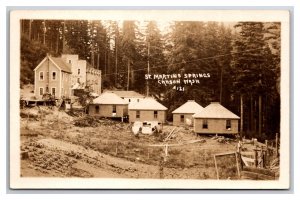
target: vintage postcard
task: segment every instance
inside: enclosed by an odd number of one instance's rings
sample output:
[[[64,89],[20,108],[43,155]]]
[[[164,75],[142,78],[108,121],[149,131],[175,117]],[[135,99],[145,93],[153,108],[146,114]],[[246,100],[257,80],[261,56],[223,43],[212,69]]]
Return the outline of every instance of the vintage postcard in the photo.
[[[12,189],[160,189],[288,189],[290,185],[290,95],[289,91],[290,57],[290,16],[288,10],[56,10],[15,10],[10,13],[10,185]]]

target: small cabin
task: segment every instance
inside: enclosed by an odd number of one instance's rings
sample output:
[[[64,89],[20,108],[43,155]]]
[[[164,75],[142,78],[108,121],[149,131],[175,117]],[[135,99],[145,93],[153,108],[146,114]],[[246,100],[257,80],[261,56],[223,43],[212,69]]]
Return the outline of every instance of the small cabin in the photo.
[[[200,112],[193,115],[194,119],[194,132],[200,134],[237,134],[238,132],[238,125],[240,117],[236,115],[224,107],[218,102],[212,102]]]
[[[93,116],[103,117],[116,118],[122,118],[127,116],[128,114],[128,103],[114,93],[105,92],[95,99],[94,99],[92,103],[90,103],[88,113]]]
[[[147,97],[143,99],[142,99],[138,102],[129,104],[129,122],[142,121],[157,121],[163,123],[165,123],[166,119],[166,110],[168,109],[153,98]]]
[[[191,125],[193,124],[193,115],[202,111],[203,109],[203,107],[197,103],[196,104],[195,100],[188,100],[188,101],[176,109],[172,112],[173,116],[173,124],[174,126]]]

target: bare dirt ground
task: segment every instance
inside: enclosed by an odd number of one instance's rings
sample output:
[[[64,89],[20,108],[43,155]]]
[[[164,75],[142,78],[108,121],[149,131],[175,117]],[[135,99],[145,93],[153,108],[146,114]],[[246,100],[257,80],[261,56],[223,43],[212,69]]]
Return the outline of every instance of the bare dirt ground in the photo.
[[[168,149],[168,155],[165,161],[161,158],[166,155],[164,147],[150,146],[152,145],[167,144],[163,141],[174,127],[172,126],[164,126],[162,133],[151,135],[141,135],[137,138],[131,133],[129,124],[103,119],[94,119],[90,117],[58,110],[44,107],[36,108],[27,108],[21,111],[21,175],[24,177],[30,177],[34,176],[43,177],[81,177],[130,178],[201,179],[216,179],[216,174],[214,165],[213,154],[232,151],[236,151],[237,140],[233,138],[218,138],[210,136],[197,136],[193,133],[191,128],[177,127],[174,134],[167,143],[170,144],[178,144],[178,146],[170,146]],[[229,157],[224,160],[219,160],[220,178],[225,179],[236,179],[235,157]],[[189,141],[195,141],[196,139],[198,142],[188,144]]]

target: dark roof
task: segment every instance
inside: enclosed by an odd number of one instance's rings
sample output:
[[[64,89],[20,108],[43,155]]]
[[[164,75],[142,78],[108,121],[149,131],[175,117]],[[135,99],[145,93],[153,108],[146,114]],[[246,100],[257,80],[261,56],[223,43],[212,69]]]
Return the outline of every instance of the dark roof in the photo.
[[[224,107],[218,102],[213,102],[210,104],[201,111],[193,115],[194,118],[200,118],[217,119],[215,118],[222,119],[239,119],[240,117],[236,115]]]
[[[72,73],[71,69],[71,65],[67,64],[69,63],[63,62],[65,61],[61,58],[55,57],[49,57],[50,59],[51,60],[63,71],[65,72]]]

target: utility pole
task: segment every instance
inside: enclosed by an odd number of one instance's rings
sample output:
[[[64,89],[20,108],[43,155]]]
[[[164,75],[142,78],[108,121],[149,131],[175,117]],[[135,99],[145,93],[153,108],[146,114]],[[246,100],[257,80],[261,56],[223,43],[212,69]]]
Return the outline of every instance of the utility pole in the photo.
[[[47,29],[46,28],[46,23],[44,19],[43,24],[43,43],[45,46],[45,38]]]
[[[260,72],[259,76],[259,82],[260,92],[258,102],[259,106],[258,104],[259,108],[257,109],[259,109],[258,124],[259,122],[258,127],[259,137],[263,136],[261,135],[262,133],[262,97],[261,92],[262,82],[261,77],[262,79],[262,75]],[[260,70],[261,72],[261,64],[260,66]]]
[[[115,87],[117,85],[117,81],[118,69],[118,55],[117,40],[117,35],[115,35]]]
[[[29,31],[28,36],[30,41],[31,39],[31,35],[32,29],[31,31],[32,27],[32,21],[34,21],[30,19],[29,22]]]
[[[129,85],[130,71],[130,61],[128,57],[128,64],[127,62],[128,66],[127,79],[127,92],[129,89]]]
[[[146,68],[148,68],[147,72],[149,76],[150,70],[150,42],[148,42],[148,58],[147,63],[148,67]],[[146,86],[147,84],[147,89],[146,94],[148,98],[149,95],[149,81],[147,78]]]
[[[65,53],[65,20],[63,21],[63,25],[62,38],[62,43],[63,41],[62,49],[62,53]]]
[[[243,132],[243,96],[241,93],[240,100],[240,111],[241,115],[240,120],[241,120],[240,131],[241,135],[240,133],[242,139],[243,134],[242,136]]]
[[[221,70],[220,77],[221,75],[220,80],[220,96],[219,99],[221,105],[222,103],[222,92],[223,78],[223,67],[221,64]]]

